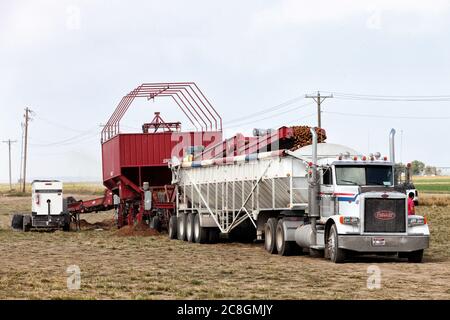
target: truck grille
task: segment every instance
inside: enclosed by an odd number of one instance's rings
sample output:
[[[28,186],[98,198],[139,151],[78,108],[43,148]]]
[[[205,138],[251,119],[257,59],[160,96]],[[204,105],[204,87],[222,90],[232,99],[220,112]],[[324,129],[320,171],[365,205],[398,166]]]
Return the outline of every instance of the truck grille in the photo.
[[[402,232],[406,232],[406,224],[405,217],[406,211],[404,199],[393,199],[371,198],[366,198],[365,201],[364,224],[364,232],[377,232],[381,233]]]

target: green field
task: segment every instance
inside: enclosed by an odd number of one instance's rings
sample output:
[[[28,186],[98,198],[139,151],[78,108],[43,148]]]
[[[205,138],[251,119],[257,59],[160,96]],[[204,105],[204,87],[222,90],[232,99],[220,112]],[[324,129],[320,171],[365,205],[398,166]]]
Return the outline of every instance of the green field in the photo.
[[[414,184],[419,192],[430,193],[450,193],[450,177],[447,176],[443,177],[444,176],[428,177],[429,176],[422,177],[415,176],[413,179]]]
[[[449,185],[445,185],[427,184],[415,184],[417,190],[424,192],[443,193],[450,193],[450,183]]]

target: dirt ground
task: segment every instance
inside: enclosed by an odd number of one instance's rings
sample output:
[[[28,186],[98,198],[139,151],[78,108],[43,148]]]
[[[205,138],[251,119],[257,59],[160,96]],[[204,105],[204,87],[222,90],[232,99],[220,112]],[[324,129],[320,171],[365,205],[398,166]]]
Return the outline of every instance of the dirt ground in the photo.
[[[223,243],[210,245],[202,245],[167,239],[167,235],[135,236],[121,236],[115,229],[107,230],[101,228],[101,223],[94,228],[77,232],[16,232],[9,229],[11,212],[29,210],[29,199],[25,197],[0,197],[0,299],[221,299],[450,299],[450,207],[419,206],[418,212],[427,216],[432,234],[431,248],[426,251],[424,264],[414,264],[391,258],[362,257],[355,261],[337,265],[323,259],[306,256],[284,257],[266,254],[262,244]],[[77,265],[81,272],[81,285],[79,290],[67,290],[67,267]],[[381,287],[377,289],[367,289],[368,267],[377,266],[381,272]],[[87,222],[93,223],[112,219],[112,213],[84,215]]]

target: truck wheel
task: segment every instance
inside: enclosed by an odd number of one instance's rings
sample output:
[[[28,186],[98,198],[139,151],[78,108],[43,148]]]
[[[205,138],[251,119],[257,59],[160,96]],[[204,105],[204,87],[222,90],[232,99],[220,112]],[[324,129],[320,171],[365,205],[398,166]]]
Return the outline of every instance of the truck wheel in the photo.
[[[23,220],[24,216],[21,214],[14,214],[12,218],[11,225],[12,229],[16,230],[17,231],[22,231],[23,229]]]
[[[207,243],[209,239],[209,235],[208,228],[200,226],[200,218],[198,213],[194,218],[194,235],[193,235],[195,243]]]
[[[193,236],[194,234],[194,221],[195,215],[194,213],[190,213],[187,215],[186,228],[186,238],[188,242],[193,242],[194,238]]]
[[[32,223],[31,216],[27,215],[23,217],[23,229],[22,227],[23,232],[27,232],[30,231]]]
[[[66,223],[63,225],[63,231],[68,232],[70,231],[70,222]]]
[[[297,246],[295,242],[291,241],[286,241],[286,235],[283,226],[283,221],[281,218],[278,222],[275,235],[276,249],[277,250],[279,255],[286,256],[292,255],[294,252],[295,247]]]
[[[275,242],[275,236],[277,223],[277,219],[275,218],[269,218],[265,225],[265,248],[269,253],[273,254],[277,253],[277,250]]]
[[[186,238],[186,215],[185,213],[181,213],[178,215],[177,222],[177,236],[179,240],[185,240]]]
[[[335,263],[340,263],[344,262],[345,258],[345,250],[338,247],[338,236],[337,229],[335,224],[334,223],[331,227],[326,247],[327,253],[330,258],[331,261]]]
[[[168,233],[170,239],[176,239],[177,237],[177,217],[174,215],[172,215],[169,220]]]
[[[159,232],[161,231],[161,223],[159,218],[156,214],[153,218],[151,218],[150,224],[150,228],[155,230]]]
[[[219,229],[214,227],[215,228],[208,228],[208,242],[211,243],[218,243],[220,239],[220,231]]]
[[[408,262],[415,263],[421,263],[423,259],[423,255],[424,251],[423,249],[421,250],[419,250],[411,252],[407,254],[408,260]]]

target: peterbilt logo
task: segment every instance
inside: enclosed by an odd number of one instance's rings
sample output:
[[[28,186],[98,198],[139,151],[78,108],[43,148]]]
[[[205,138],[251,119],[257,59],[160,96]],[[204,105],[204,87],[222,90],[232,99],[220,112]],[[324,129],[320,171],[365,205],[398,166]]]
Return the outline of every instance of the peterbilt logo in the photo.
[[[391,220],[395,218],[395,212],[387,210],[381,210],[376,212],[375,212],[374,216],[377,220],[381,220],[385,221],[387,220]]]

